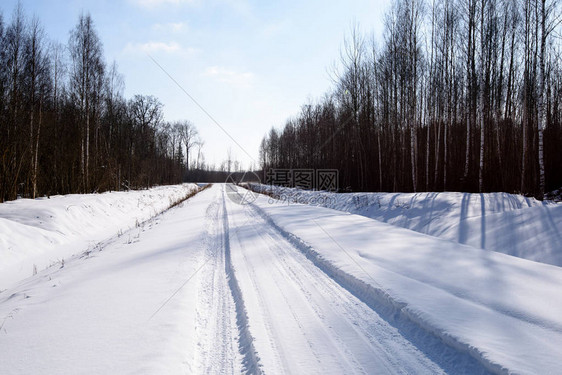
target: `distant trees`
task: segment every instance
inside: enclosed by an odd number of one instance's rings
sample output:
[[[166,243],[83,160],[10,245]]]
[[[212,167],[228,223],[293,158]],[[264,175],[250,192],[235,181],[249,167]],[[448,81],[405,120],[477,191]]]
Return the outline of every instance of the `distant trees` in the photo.
[[[174,123],[174,127],[179,137],[179,141],[183,143],[185,147],[186,151],[186,173],[189,169],[189,158],[190,152],[194,146],[198,144],[200,141],[198,137],[198,133],[195,127],[191,122],[187,121],[179,121]]]
[[[288,120],[283,129],[271,129],[260,144],[260,161],[263,168],[336,168],[340,170],[340,187],[356,190],[412,191],[420,190],[503,191],[520,192],[542,198],[544,191],[562,186],[562,133],[560,113],[562,105],[561,37],[556,37],[561,18],[558,0],[395,0],[385,18],[384,42],[380,46],[362,37],[355,27],[343,46],[341,67],[333,91],[317,102],[304,105],[299,115]]]
[[[183,144],[193,146],[194,138],[185,143],[185,136],[173,125],[164,121],[161,103],[153,96],[136,95],[128,101],[123,97],[124,83],[115,63],[107,65],[103,56],[103,47],[90,14],[81,15],[66,45],[48,40],[37,18],[27,19],[19,4],[15,9],[9,23],[0,15],[0,201],[14,199],[18,196],[33,198],[45,194],[84,193],[114,189],[144,187],[156,184],[177,183],[184,179],[187,162]],[[189,124],[191,133],[196,134],[195,126]]]

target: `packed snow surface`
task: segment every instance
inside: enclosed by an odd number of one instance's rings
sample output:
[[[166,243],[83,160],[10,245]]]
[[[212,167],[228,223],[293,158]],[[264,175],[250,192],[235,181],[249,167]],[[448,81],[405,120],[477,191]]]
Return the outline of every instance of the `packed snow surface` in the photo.
[[[515,373],[526,374],[558,373],[562,363],[562,268],[452,242],[357,215],[321,207],[273,202],[265,195],[248,204],[246,190],[232,185],[214,185],[175,207],[118,235],[107,230],[108,237],[92,248],[16,281],[0,294],[0,374],[122,373],[165,374],[287,373],[336,374],[346,373],[435,374]],[[36,234],[30,225],[30,237]]]
[[[532,198],[506,193],[484,193],[480,194],[451,192],[407,193],[334,193],[312,191],[290,188],[281,188],[269,185],[252,184],[252,188],[257,191],[272,194],[288,205],[299,203],[325,207],[360,215],[419,232],[479,248],[491,250],[531,260],[554,265],[562,266],[562,205],[551,202],[542,202]]]

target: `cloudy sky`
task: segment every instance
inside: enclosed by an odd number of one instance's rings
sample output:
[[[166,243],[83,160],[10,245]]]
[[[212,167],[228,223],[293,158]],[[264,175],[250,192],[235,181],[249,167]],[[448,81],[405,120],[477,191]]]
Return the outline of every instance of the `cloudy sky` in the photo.
[[[258,158],[258,147],[263,136],[272,126],[281,127],[286,119],[296,114],[304,103],[320,97],[331,88],[330,68],[338,59],[343,40],[355,21],[366,33],[382,37],[383,16],[391,0],[356,0],[340,1],[318,0],[97,0],[20,0],[27,16],[37,15],[50,39],[65,43],[81,12],[90,12],[103,43],[106,62],[116,61],[125,79],[125,96],[129,98],[136,94],[154,95],[163,103],[166,120],[188,119],[194,123],[205,143],[204,150],[207,162],[219,164],[226,156],[228,149],[247,167]],[[218,127],[149,57],[153,59],[219,123]],[[17,0],[3,0],[0,6],[5,21],[9,21]],[[221,127],[241,146],[235,144]]]

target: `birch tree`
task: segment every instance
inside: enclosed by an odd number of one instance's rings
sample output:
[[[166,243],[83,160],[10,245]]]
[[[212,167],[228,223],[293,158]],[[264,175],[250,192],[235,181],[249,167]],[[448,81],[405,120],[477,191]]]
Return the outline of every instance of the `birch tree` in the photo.
[[[544,132],[547,125],[546,100],[546,67],[547,53],[550,48],[549,43],[549,37],[552,32],[558,25],[561,19],[559,14],[557,14],[558,0],[539,0],[540,6],[539,15],[537,21],[539,23],[540,37],[540,49],[539,62],[537,103],[538,113],[538,151],[539,173],[539,192],[538,196],[541,200],[544,197],[546,184],[545,179],[544,145]]]
[[[93,21],[89,13],[80,15],[78,23],[72,31],[69,41],[69,49],[72,60],[71,82],[72,92],[72,96],[80,110],[82,136],[80,141],[81,157],[82,192],[89,191],[90,185],[89,177],[90,151],[90,141],[92,109],[92,103],[96,102],[100,87],[97,83],[103,73],[103,68],[102,47],[101,42],[94,27]]]

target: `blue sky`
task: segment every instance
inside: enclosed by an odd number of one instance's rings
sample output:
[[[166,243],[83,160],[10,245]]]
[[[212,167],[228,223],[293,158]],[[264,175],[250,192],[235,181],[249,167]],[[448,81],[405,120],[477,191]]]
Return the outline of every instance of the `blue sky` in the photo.
[[[90,12],[103,43],[106,62],[116,61],[125,79],[125,97],[131,97],[135,94],[155,95],[163,103],[166,120],[188,119],[194,123],[205,143],[203,150],[208,163],[221,163],[230,147],[233,155],[248,168],[253,159],[257,162],[259,144],[264,134],[273,126],[281,127],[286,119],[298,113],[302,104],[320,97],[331,88],[330,68],[338,59],[343,40],[354,21],[367,33],[382,37],[384,13],[390,5],[390,0],[321,1],[317,0],[258,1],[246,0],[156,0],[90,1],[82,0],[21,0],[28,17],[37,15],[50,39],[65,43],[81,12]],[[153,57],[235,139],[250,156],[241,149],[180,90],[148,57],[147,53]],[[1,7],[5,22],[10,19],[16,0],[3,0]]]

